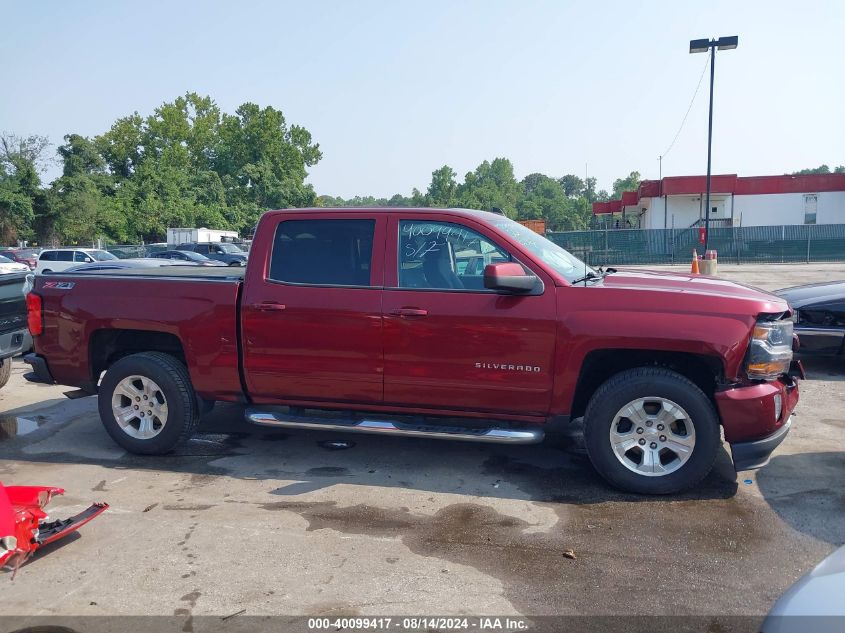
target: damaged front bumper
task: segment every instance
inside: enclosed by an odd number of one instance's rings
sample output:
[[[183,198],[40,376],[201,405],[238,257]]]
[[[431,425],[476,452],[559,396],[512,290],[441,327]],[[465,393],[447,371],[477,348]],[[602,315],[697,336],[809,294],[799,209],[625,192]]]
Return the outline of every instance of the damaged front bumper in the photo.
[[[731,443],[731,450],[735,471],[751,470],[763,467],[767,464],[773,451],[781,444],[786,437],[791,427],[792,421],[790,416],[778,431],[766,437],[752,441]]]
[[[717,392],[715,398],[724,430],[726,440],[730,443],[734,466],[737,471],[759,468],[767,464],[771,454],[784,440],[792,425],[792,413],[799,399],[797,377],[803,377],[803,368],[795,360],[789,373],[776,380],[740,386]]]
[[[3,486],[0,482],[0,567],[9,566],[16,569],[39,548],[67,536],[109,508],[107,503],[95,503],[80,513],[67,519],[50,521],[44,508],[54,496],[64,494],[63,488],[39,486]]]

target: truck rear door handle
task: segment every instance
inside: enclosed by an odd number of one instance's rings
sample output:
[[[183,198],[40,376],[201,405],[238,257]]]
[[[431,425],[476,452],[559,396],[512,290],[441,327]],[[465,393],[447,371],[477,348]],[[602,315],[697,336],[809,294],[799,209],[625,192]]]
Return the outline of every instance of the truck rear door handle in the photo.
[[[282,311],[286,309],[286,305],[276,302],[269,301],[256,304],[254,307],[262,311]]]
[[[424,309],[414,308],[401,308],[391,312],[391,314],[399,316],[426,316],[428,313],[428,311]]]

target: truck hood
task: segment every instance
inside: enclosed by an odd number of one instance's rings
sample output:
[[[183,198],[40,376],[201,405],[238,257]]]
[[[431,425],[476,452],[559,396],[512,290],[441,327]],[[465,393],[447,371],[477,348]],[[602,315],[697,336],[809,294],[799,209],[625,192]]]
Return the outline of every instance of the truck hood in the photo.
[[[600,284],[607,288],[614,288],[660,292],[680,293],[687,295],[718,297],[725,299],[733,299],[761,304],[759,312],[784,312],[788,310],[788,305],[784,299],[758,288],[714,277],[671,272],[644,270],[626,270],[622,269],[617,272],[607,275]]]

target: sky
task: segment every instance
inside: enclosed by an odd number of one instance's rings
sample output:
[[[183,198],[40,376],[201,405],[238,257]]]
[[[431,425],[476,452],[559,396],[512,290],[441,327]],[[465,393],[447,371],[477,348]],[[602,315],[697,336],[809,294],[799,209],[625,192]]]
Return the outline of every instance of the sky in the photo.
[[[676,143],[667,154],[705,68],[706,54],[689,55],[689,39],[739,35],[739,48],[717,53],[712,172],[760,175],[785,173],[808,167],[845,164],[845,66],[841,42],[845,29],[845,1],[622,2],[541,0],[250,1],[88,2],[0,0],[0,60],[0,132],[45,135],[57,146],[68,132],[91,136],[105,132],[117,118],[136,111],[143,115],[189,90],[210,96],[228,113],[247,101],[282,109],[289,123],[305,126],[320,145],[324,158],[310,170],[308,179],[319,194],[388,196],[426,188],[432,171],[447,163],[462,177],[483,161],[505,156],[513,162],[517,179],[535,171],[557,177],[569,173],[596,177],[601,189],[636,169],[645,178],[658,178],[661,154],[663,176],[705,173],[709,79],[706,75]],[[45,174],[47,181],[59,174],[56,164]]]

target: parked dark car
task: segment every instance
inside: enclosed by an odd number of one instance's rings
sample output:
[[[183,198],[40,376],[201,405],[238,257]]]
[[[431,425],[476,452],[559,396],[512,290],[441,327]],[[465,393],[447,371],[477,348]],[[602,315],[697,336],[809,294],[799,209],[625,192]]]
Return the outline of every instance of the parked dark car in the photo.
[[[176,250],[183,251],[189,251],[201,254],[211,259],[222,262],[231,266],[245,266],[247,261],[247,253],[234,244],[222,242],[211,242],[209,243],[183,244],[178,246]]]
[[[152,254],[150,258],[166,260],[173,262],[189,263],[202,266],[224,266],[228,264],[214,260],[195,252],[184,250],[168,250]]]
[[[787,288],[776,291],[777,295],[787,300],[795,311],[795,319],[794,332],[798,334],[801,352],[841,355],[845,352],[845,281],[835,281]]]
[[[174,265],[191,266],[202,265],[188,261],[177,261],[154,258],[131,258],[127,259],[123,259],[82,264],[68,269],[62,272],[68,273],[87,272],[108,271],[125,269],[156,268]]]
[[[0,275],[0,388],[6,385],[9,379],[11,370],[11,358],[29,350],[32,345],[32,339],[27,327],[27,308],[25,294],[31,287],[32,274],[25,272],[14,272]]]

